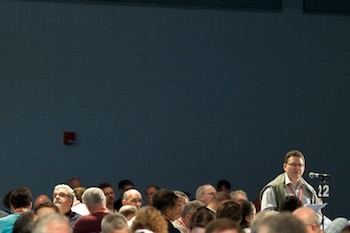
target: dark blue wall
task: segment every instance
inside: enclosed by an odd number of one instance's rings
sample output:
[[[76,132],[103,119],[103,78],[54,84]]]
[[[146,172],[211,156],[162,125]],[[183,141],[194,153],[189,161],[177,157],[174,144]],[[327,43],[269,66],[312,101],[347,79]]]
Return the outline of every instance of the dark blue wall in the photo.
[[[21,185],[29,186],[35,195],[42,193],[51,194],[54,185],[64,182],[71,176],[81,177],[85,186],[93,186],[107,180],[116,186],[119,180],[129,177],[141,191],[150,184],[193,192],[201,183],[214,183],[223,178],[230,180],[234,189],[245,189],[253,200],[262,186],[282,171],[283,158],[288,149],[302,150],[307,158],[305,177],[316,187],[318,182],[307,177],[308,171],[321,171],[333,174],[336,184],[330,180],[332,197],[327,211],[330,217],[349,215],[350,204],[347,199],[349,153],[350,49],[350,16],[303,14],[302,4],[288,4],[279,12],[236,10],[185,9],[111,5],[105,4],[75,4],[35,1],[2,1],[0,5],[0,189],[2,198],[8,190]],[[77,145],[68,146],[62,144],[63,131],[76,131]]]

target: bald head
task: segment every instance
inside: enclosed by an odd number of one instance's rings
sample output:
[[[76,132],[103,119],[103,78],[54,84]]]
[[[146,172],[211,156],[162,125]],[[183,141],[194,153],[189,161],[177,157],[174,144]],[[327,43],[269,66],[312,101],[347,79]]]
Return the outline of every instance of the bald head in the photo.
[[[142,196],[140,192],[138,190],[134,189],[130,189],[126,191],[125,191],[123,195],[122,203],[123,207],[125,205],[131,205],[137,207],[139,209],[142,205]]]
[[[308,207],[300,207],[293,212],[294,217],[295,216],[304,223],[305,227],[307,233],[319,233],[323,231],[320,228],[320,224],[319,219],[316,212],[312,209]]]

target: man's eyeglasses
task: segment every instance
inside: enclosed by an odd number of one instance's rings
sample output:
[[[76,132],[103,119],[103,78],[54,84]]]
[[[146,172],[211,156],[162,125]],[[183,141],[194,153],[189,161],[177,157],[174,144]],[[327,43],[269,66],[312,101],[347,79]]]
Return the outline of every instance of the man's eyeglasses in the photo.
[[[290,163],[286,163],[290,166],[295,167],[301,167],[301,168],[305,166],[304,164]]]
[[[62,198],[69,197],[71,196],[62,192],[58,192],[60,193],[53,193],[53,199],[56,198],[57,195]]]

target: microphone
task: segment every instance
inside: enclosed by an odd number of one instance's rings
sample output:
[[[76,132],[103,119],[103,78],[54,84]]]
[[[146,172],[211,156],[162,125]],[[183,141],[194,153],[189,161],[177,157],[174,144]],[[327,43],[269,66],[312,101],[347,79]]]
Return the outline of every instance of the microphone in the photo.
[[[309,178],[314,179],[314,178],[323,177],[329,177],[332,175],[324,173],[313,172],[309,172]]]

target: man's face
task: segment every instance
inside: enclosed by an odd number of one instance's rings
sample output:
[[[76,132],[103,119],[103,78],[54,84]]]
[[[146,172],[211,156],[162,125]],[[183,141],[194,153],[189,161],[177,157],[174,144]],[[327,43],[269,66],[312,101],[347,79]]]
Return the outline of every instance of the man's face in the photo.
[[[113,205],[115,203],[116,199],[114,191],[115,190],[111,187],[107,187],[103,189],[103,191],[106,197],[106,201],[107,205]]]
[[[142,195],[136,190],[128,190],[126,194],[127,194],[127,198],[124,200],[122,200],[122,204],[125,205],[131,205],[137,207],[139,209],[142,205]]]
[[[156,192],[157,191],[155,187],[152,186],[148,188],[145,193],[146,193],[147,204],[150,205],[154,204],[153,203],[153,197]]]
[[[53,202],[58,208],[60,212],[60,213],[65,214],[70,211],[73,201],[73,199],[69,196],[68,191],[64,188],[57,188],[59,189],[55,189],[53,195]]]
[[[299,157],[295,156],[291,156],[290,158],[289,156],[287,163],[284,163],[283,168],[286,173],[291,180],[295,179],[297,180],[303,175],[305,168],[305,164],[303,159]]]
[[[209,185],[208,185],[206,186],[205,186],[203,195],[201,196],[200,201],[201,201],[206,205],[208,205],[213,198],[217,191],[216,190],[213,186]]]

